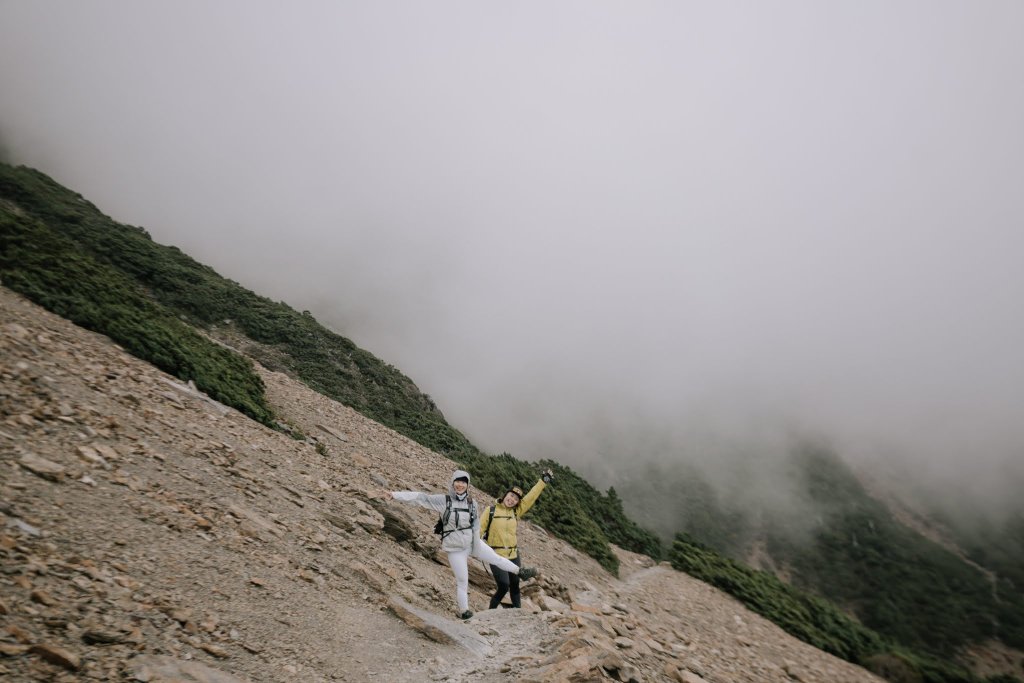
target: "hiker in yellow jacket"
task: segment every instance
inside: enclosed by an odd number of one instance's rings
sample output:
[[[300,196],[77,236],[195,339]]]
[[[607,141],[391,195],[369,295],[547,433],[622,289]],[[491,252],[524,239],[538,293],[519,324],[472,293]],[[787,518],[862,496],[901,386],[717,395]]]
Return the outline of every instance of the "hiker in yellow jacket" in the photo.
[[[511,560],[516,566],[521,566],[521,558],[517,545],[517,528],[518,518],[525,514],[533,505],[547,484],[553,480],[553,474],[550,469],[543,471],[542,478],[525,495],[520,487],[512,486],[497,503],[485,510],[480,523],[480,536],[498,555]],[[520,576],[506,571],[493,564],[489,566],[496,583],[496,591],[491,599],[489,608],[494,609],[500,604],[503,597],[509,592],[513,608],[521,608],[520,595]]]

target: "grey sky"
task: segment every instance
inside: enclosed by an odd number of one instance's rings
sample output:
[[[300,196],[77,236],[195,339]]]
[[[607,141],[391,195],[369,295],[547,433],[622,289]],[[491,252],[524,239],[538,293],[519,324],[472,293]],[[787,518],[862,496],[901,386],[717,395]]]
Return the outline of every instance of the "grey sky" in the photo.
[[[977,487],[999,481],[1024,460],[1024,267],[1024,88],[1024,4],[1017,2],[380,2],[3,2],[0,6],[0,138],[12,158],[50,173],[123,222],[137,224],[263,294],[305,309],[410,375],[479,446],[531,458],[550,456],[574,464],[640,455],[715,457],[722,451],[762,454],[794,429],[828,435],[849,455],[930,463],[924,474],[964,476]]]

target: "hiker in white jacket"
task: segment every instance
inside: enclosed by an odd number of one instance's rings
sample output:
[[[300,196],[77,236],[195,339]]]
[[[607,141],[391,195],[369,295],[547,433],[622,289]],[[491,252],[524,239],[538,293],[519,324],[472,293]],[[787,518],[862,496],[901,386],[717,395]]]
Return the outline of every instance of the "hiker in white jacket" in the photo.
[[[442,527],[441,535],[442,539],[441,549],[447,553],[449,562],[456,580],[456,596],[461,619],[469,619],[472,615],[468,602],[468,559],[470,555],[512,573],[518,573],[522,580],[528,580],[538,573],[532,568],[521,568],[509,560],[500,556],[479,537],[480,522],[476,503],[468,494],[470,475],[461,469],[452,473],[448,494],[430,494],[412,491],[397,491],[390,494],[392,499],[402,502],[413,503],[436,511],[441,515]]]

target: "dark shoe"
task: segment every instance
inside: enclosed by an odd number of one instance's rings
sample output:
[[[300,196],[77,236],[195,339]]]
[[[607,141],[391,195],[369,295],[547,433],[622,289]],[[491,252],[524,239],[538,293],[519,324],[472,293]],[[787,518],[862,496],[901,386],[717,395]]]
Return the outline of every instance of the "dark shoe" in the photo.
[[[463,620],[467,620],[473,616],[473,611],[466,609],[460,616]]]
[[[539,572],[536,568],[528,567],[526,568],[522,568],[519,572],[519,576],[521,581],[527,581],[537,576]]]

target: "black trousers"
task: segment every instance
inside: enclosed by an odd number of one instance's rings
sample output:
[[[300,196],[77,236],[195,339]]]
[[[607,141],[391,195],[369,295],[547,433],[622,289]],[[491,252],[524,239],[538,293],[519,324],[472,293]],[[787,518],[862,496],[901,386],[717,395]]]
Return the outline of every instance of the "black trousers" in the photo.
[[[519,575],[508,572],[494,565],[490,565],[491,572],[496,582],[496,590],[490,601],[489,609],[494,609],[499,606],[503,597],[509,592],[513,608],[521,608],[520,587],[520,582]],[[514,564],[521,567],[521,557],[517,555],[517,557],[511,560]]]

